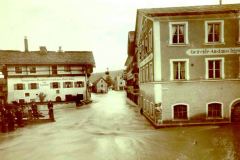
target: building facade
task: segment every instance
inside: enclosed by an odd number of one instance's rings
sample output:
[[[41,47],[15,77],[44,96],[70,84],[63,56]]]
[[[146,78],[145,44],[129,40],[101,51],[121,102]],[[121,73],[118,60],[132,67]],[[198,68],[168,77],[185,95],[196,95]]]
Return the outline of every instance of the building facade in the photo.
[[[127,98],[128,98],[136,104],[138,104],[139,88],[139,81],[138,76],[139,72],[138,65],[138,56],[135,47],[136,46],[135,42],[135,31],[130,31],[128,34],[128,56],[125,62],[125,67],[126,67],[125,71],[125,75],[124,78],[126,82],[126,90]]]
[[[101,77],[94,82],[93,83],[92,89],[94,93],[107,93],[108,91],[108,84],[104,78],[102,77]]]
[[[7,103],[11,103],[15,101],[23,103],[28,103],[32,101],[39,102],[50,101],[73,101],[76,97],[82,100],[87,100],[91,97],[88,88],[88,78],[92,72],[95,65],[94,58],[92,52],[86,51],[71,51],[59,52],[47,51],[45,47],[41,47],[39,51],[29,51],[25,47],[25,52],[18,51],[2,50],[0,52],[0,64],[3,65],[3,71],[7,84]]]
[[[122,90],[124,90],[125,86],[125,80],[123,79],[123,75],[118,75],[116,76],[115,76],[113,84],[113,89],[117,91]]]
[[[239,55],[240,51],[240,4],[230,4],[228,5],[218,5],[187,7],[161,8],[157,9],[140,9],[137,11],[136,30],[136,39],[139,71],[140,89],[139,105],[143,110],[143,114],[156,126],[202,123],[227,123],[240,120],[240,59]]]

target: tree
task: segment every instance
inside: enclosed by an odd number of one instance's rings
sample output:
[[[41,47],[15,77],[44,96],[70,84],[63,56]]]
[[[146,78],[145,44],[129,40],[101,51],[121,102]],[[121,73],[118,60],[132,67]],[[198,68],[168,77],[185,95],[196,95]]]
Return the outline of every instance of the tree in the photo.
[[[106,76],[106,81],[108,85],[108,87],[112,86],[113,85],[113,81],[111,76],[109,75]]]

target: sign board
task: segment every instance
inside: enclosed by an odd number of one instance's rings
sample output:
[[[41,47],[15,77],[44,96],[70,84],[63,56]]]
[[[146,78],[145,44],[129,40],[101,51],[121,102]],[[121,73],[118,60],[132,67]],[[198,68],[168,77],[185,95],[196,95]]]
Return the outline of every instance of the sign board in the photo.
[[[196,56],[211,55],[221,55],[236,54],[240,54],[240,48],[200,48],[198,49],[188,49],[186,52],[187,55],[192,56]]]

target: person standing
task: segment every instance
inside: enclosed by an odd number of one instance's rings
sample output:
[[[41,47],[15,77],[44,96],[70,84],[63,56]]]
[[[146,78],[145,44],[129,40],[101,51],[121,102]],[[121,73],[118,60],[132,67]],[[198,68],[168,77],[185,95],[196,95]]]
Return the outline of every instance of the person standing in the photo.
[[[50,120],[55,121],[54,117],[53,106],[53,105],[52,101],[49,101],[48,103],[49,117]]]
[[[16,113],[15,113],[17,120],[16,120],[18,127],[23,127],[23,123],[22,118],[23,118],[23,114],[21,106],[18,106]]]
[[[37,106],[35,102],[32,102],[31,108],[32,110],[32,114],[34,119],[37,118],[35,119],[39,119],[39,116]]]
[[[7,115],[8,127],[8,131],[13,131],[15,128],[15,117],[13,112],[12,109],[8,109],[7,111]]]
[[[4,106],[1,106],[1,112],[0,110],[1,114],[1,121],[2,119],[1,124],[1,130],[3,133],[7,132],[7,114],[6,110]]]

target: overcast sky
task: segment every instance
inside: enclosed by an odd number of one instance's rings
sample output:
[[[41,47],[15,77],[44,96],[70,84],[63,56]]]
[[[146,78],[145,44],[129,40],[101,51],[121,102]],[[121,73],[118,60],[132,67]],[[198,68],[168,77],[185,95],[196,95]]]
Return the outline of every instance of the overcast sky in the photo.
[[[96,64],[95,72],[99,72],[106,71],[107,67],[110,70],[125,69],[124,64],[127,57],[127,41],[128,31],[134,30],[136,18],[136,8],[154,8],[178,6],[206,5],[211,4],[219,4],[219,0],[142,0],[0,0],[0,49],[5,50],[24,50],[24,36],[28,36],[29,50],[38,50],[40,46],[46,46],[48,50],[57,51],[59,46],[62,46],[62,50],[88,50],[93,52]],[[223,4],[232,3],[240,3],[240,0],[223,0]]]

